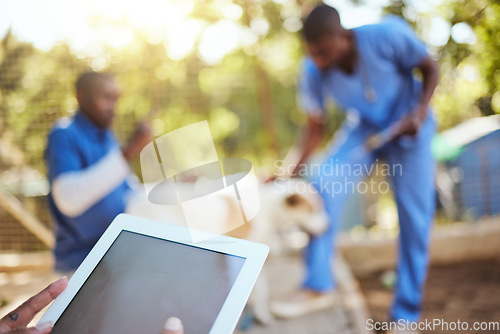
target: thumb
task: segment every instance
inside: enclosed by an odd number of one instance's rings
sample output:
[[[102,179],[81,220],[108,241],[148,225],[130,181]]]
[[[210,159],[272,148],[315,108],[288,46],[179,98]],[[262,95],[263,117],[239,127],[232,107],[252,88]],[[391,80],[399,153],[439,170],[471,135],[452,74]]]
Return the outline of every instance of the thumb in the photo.
[[[179,318],[175,317],[171,317],[169,318],[168,318],[165,324],[163,329],[162,334],[183,334],[184,332],[183,326],[181,321]]]

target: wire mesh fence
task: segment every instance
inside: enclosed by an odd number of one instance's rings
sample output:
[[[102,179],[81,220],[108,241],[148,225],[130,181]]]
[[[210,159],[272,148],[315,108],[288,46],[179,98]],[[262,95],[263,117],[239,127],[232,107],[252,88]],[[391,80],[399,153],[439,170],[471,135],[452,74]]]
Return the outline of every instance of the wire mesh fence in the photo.
[[[2,207],[0,207],[0,252],[10,252],[21,253],[34,252],[48,250],[48,247],[35,235],[20,223],[20,221],[14,217]],[[25,197],[22,202],[26,210],[35,214],[39,221],[45,226],[50,229],[52,229],[52,221],[47,206],[47,201],[46,196],[36,196],[34,197]]]

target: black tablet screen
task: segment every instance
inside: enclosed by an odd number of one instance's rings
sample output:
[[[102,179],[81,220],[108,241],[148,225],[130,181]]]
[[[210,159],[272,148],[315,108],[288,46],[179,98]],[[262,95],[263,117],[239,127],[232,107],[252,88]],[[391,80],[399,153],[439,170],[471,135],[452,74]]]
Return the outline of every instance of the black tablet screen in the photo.
[[[95,334],[156,334],[160,333],[167,318],[173,316],[180,318],[183,322],[185,334],[209,332],[244,263],[244,258],[213,251],[130,232],[122,231],[56,323],[52,333]]]

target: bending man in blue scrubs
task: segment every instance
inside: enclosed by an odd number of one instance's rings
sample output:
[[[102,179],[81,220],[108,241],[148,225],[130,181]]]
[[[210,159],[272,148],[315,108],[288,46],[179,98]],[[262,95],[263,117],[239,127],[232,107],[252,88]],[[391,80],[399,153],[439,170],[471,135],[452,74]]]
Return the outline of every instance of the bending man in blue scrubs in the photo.
[[[125,148],[121,149],[111,130],[111,126],[115,115],[115,106],[119,98],[120,94],[112,76],[104,73],[89,72],[81,75],[76,82],[76,93],[79,109],[71,120],[63,119],[57,122],[49,135],[45,156],[48,168],[48,176],[50,184],[49,205],[56,226],[55,269],[60,272],[70,273],[78,267],[116,215],[124,212],[129,198],[132,194],[130,183],[132,175],[127,162],[139,154],[142,149],[152,138],[148,127],[142,124],[138,128]]]
[[[404,319],[410,321],[418,321],[428,261],[428,247],[429,235],[434,213],[434,162],[431,153],[431,141],[435,128],[435,123],[428,105],[438,80],[438,66],[429,56],[424,45],[404,20],[395,17],[387,18],[380,23],[347,30],[342,27],[338,12],[333,8],[323,5],[315,8],[304,22],[303,32],[309,55],[304,62],[303,72],[299,85],[299,99],[308,116],[308,128],[300,159],[294,171],[296,175],[323,138],[324,127],[325,101],[334,100],[338,106],[347,112],[347,116],[326,159],[310,178],[322,197],[330,220],[330,226],[326,233],[312,239],[306,250],[306,277],[301,291],[292,300],[275,304],[274,311],[284,317],[292,317],[331,306],[333,299],[328,297],[335,286],[330,266],[334,251],[334,241],[345,205],[351,190],[335,191],[335,184],[352,184],[360,181],[364,176],[357,173],[338,175],[335,165],[361,165],[369,167],[380,157],[385,159],[389,165],[401,165],[400,172],[390,176],[398,209],[400,228],[398,274],[394,301],[391,314],[392,320]],[[388,129],[395,138],[373,151],[368,150],[365,154],[358,154],[370,136]],[[421,69],[422,81],[416,80],[412,73],[415,68]]]

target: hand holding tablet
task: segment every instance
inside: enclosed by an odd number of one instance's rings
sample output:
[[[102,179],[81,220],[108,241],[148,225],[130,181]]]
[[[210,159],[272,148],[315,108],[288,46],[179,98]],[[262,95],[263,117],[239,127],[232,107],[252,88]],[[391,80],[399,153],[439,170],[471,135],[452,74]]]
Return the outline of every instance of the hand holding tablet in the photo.
[[[48,305],[66,288],[68,281],[66,277],[64,277],[49,285],[40,292],[29,299],[20,306],[8,314],[0,320],[0,334],[4,334],[15,333],[19,334],[30,333],[43,334],[50,333],[52,329],[52,323],[50,322],[40,323],[37,329],[27,327],[28,325],[39,312]]]
[[[66,288],[68,281],[66,277],[62,278],[54,282],[38,293],[0,320],[0,334],[8,334],[12,333],[21,334],[47,334],[52,331],[53,325],[51,321],[41,323],[35,328],[27,326],[40,311],[47,306]],[[182,322],[177,317],[170,317],[166,322],[162,331],[160,334],[184,334]]]
[[[151,221],[128,215],[119,215],[106,231],[71,279],[66,289],[54,302],[38,324],[50,321],[55,324],[52,333],[97,333],[116,334],[156,333],[161,332],[166,318],[174,316],[181,319],[186,333],[232,333],[268,253],[268,246],[228,237],[215,235],[201,243],[192,243],[188,228]]]

